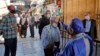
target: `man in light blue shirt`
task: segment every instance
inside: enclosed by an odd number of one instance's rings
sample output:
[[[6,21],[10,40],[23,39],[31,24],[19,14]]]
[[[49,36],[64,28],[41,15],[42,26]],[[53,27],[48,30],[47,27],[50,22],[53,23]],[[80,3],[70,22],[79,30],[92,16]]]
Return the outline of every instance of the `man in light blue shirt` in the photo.
[[[85,27],[85,32],[89,32],[91,27],[91,21],[87,20],[86,23],[86,27],[85,25],[86,29]]]
[[[45,56],[54,56],[53,53],[53,49],[55,45],[59,50],[60,39],[61,37],[59,29],[57,25],[59,21],[58,17],[57,16],[53,16],[50,20],[51,23],[43,28],[41,38],[42,43],[44,48]]]

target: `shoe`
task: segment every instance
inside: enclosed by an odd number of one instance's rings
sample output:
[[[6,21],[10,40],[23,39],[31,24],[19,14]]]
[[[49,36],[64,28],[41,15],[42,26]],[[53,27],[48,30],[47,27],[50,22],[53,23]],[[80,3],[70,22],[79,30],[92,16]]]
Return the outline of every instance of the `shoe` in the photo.
[[[26,36],[23,37],[26,38]]]
[[[34,36],[29,36],[32,38],[34,38]]]
[[[21,38],[24,38],[24,35],[22,35]]]
[[[33,38],[35,37],[30,37]]]

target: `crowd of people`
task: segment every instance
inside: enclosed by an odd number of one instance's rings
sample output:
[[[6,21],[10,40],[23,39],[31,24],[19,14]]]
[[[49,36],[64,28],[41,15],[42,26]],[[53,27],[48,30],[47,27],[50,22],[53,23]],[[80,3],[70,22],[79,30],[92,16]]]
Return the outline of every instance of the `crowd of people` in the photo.
[[[40,39],[42,43],[44,50],[45,56],[93,56],[94,49],[92,48],[94,47],[93,44],[93,40],[97,39],[96,21],[93,19],[91,19],[91,14],[88,12],[86,12],[85,16],[85,20],[82,21],[78,18],[73,18],[70,25],[66,25],[63,20],[64,19],[59,19],[61,18],[57,15],[55,15],[51,16],[51,12],[48,10],[40,17],[39,18],[38,14],[30,15],[30,13],[26,11],[27,12],[23,12],[19,14],[18,15],[16,12],[16,10],[14,6],[13,5],[9,5],[11,6],[8,6],[9,13],[7,15],[3,16],[2,21],[2,23],[0,25],[0,30],[4,31],[3,32],[3,36],[5,40],[4,47],[5,45],[5,51],[4,56],[9,56],[11,52],[11,56],[16,56],[17,44],[17,33],[19,32],[21,38],[31,37],[34,38],[34,26],[39,29]],[[59,45],[61,44],[60,41],[61,37],[62,39],[60,31],[60,26],[62,26],[71,37],[66,43],[63,50],[61,52],[60,47]],[[17,16],[16,18],[16,13],[17,14]]]

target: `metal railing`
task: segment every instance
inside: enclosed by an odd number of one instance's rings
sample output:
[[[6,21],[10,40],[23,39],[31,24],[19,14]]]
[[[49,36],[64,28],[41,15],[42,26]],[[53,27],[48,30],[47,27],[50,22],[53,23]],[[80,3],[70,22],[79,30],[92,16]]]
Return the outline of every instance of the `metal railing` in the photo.
[[[69,37],[68,32],[67,34],[65,30],[60,30],[61,32],[62,37],[62,44],[61,42],[62,46],[62,47],[66,44],[64,43],[63,42],[66,42],[63,38],[68,39],[69,41]],[[99,40],[94,40],[95,44],[96,42],[95,47],[95,56],[97,56],[98,52],[97,54],[98,49],[98,45],[100,42]]]
[[[99,32],[100,34],[100,14],[97,14],[97,19],[96,20],[97,24],[97,28],[98,34],[97,33],[98,37],[100,37]],[[98,45],[100,42],[100,40],[96,39],[95,41],[94,39],[95,45],[95,56],[97,56],[98,52],[97,53],[98,49]]]
[[[97,54],[98,49],[98,45],[100,42],[99,40],[94,40],[95,44],[96,42],[95,49],[95,56],[97,56],[98,52]]]
[[[62,39],[61,37],[62,43],[61,41],[62,46],[61,46],[63,50],[65,43],[69,40],[68,36],[69,37],[68,33],[64,30],[62,30],[64,29],[60,30],[61,34]]]

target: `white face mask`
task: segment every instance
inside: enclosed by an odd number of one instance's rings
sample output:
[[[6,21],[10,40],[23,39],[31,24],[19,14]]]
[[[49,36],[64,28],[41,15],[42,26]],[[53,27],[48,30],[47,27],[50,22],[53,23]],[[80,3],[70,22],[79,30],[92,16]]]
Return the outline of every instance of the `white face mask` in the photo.
[[[51,15],[49,14],[47,16],[49,19]]]
[[[18,14],[14,14],[16,18],[17,16],[18,18]]]
[[[85,16],[85,19],[90,20],[90,16]]]
[[[55,27],[57,27],[57,24],[55,23],[51,24]]]

